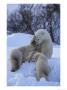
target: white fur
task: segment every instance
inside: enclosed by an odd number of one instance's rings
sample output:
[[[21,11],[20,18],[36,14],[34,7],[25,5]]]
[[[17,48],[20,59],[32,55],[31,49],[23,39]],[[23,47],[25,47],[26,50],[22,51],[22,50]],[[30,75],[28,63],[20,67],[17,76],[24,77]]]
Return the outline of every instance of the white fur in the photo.
[[[24,62],[31,59],[33,54],[35,53],[35,47],[31,45],[27,45],[29,46],[21,47],[17,48],[12,50],[10,56],[11,63],[12,67],[11,71],[17,71],[15,70],[19,69],[20,65]]]
[[[36,31],[35,34],[34,38],[36,43],[37,46],[38,44],[38,47],[37,47],[39,51],[40,52],[46,55],[48,59],[49,58],[52,56],[53,49],[53,45],[50,35],[47,30],[43,29],[40,29]]]
[[[47,78],[47,77],[50,71],[50,67],[49,67],[47,58],[44,54],[40,53],[39,54],[38,52],[34,54],[33,57],[33,58],[37,60],[36,65],[36,79],[39,81],[41,77],[43,77],[44,76],[46,80]]]

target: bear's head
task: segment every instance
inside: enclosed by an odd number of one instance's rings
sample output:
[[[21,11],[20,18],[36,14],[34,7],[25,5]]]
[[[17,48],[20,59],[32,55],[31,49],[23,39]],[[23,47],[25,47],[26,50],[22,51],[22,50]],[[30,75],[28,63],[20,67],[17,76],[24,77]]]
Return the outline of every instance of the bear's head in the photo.
[[[48,41],[50,39],[50,35],[47,30],[43,29],[40,29],[36,31],[34,36],[33,41],[35,41],[37,45],[42,44],[44,40],[45,41]]]

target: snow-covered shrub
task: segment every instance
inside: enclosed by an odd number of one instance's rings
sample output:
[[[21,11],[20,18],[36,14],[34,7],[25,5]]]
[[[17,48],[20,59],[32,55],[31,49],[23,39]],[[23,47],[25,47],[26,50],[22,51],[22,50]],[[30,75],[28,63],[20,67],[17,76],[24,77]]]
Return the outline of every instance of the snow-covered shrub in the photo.
[[[39,29],[44,29],[46,28],[49,32],[51,36],[53,42],[58,43],[56,44],[60,44],[60,5],[58,4],[22,4],[20,5],[19,3],[19,9],[14,12],[13,11],[13,15],[12,13],[8,18],[7,16],[7,30],[13,32],[13,33],[16,32],[23,32],[27,33],[34,34],[35,31]]]

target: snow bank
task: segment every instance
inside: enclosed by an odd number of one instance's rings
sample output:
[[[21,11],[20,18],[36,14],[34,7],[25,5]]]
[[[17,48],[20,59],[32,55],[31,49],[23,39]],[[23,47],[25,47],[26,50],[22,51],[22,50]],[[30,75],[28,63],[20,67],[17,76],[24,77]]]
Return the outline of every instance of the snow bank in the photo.
[[[28,45],[33,37],[33,35],[27,34],[21,33],[23,34],[20,33],[16,33],[18,34],[13,34],[8,36],[7,41],[8,48],[9,47],[16,47]]]
[[[30,63],[28,62],[23,63],[23,65],[21,65],[20,69],[18,71],[14,72],[10,72],[11,67],[10,58],[9,60],[10,55],[10,51],[14,48],[21,46],[23,46],[28,45],[33,37],[33,35],[26,34],[22,33],[23,34],[20,33],[16,33],[18,34],[15,34],[8,36],[7,41],[7,85],[10,86],[56,86],[60,85],[60,57],[59,52],[60,54],[60,48],[59,50],[60,46],[54,44],[53,50],[53,54],[51,59],[49,60],[49,64],[52,69],[48,77],[48,81],[45,80],[45,78],[41,78],[40,81],[38,81],[36,80],[35,71],[35,63],[31,62]]]

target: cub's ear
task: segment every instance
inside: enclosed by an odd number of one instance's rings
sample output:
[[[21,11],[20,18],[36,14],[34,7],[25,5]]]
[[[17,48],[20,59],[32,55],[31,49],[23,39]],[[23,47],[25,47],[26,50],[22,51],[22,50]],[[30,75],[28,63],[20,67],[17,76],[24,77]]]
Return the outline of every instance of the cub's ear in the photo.
[[[31,43],[34,47],[36,44],[35,40],[35,36],[34,36],[31,42]]]

